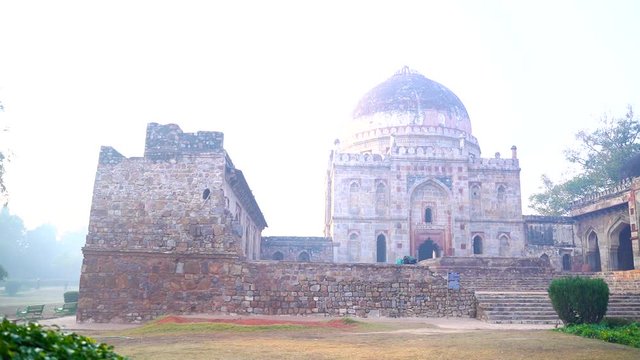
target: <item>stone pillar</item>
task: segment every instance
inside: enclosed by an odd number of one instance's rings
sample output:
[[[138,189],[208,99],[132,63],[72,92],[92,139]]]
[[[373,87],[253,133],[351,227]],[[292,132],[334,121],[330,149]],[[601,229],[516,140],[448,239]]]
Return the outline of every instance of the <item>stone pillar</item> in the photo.
[[[637,238],[631,240],[632,246],[633,255],[634,267],[636,269],[640,269],[640,240]]]

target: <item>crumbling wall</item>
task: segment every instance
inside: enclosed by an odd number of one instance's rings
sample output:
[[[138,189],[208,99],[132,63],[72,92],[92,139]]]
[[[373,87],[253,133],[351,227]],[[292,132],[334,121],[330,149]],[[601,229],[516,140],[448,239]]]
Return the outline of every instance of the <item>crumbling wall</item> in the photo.
[[[145,321],[165,314],[204,313],[259,314],[284,314],[295,315],[318,314],[366,316],[419,316],[442,317],[446,316],[475,317],[475,298],[472,292],[464,289],[450,290],[445,279],[432,274],[427,268],[415,266],[364,264],[301,263],[264,261],[260,262],[245,262],[222,256],[188,255],[122,251],[104,251],[86,249],[81,278],[81,293],[77,317],[79,321]]]

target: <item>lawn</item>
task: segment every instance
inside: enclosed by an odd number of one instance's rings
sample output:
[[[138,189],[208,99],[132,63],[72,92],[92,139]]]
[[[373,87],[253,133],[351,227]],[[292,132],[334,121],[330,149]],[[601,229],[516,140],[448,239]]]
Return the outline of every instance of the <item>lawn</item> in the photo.
[[[395,321],[364,320],[348,326],[296,325],[292,324],[252,325],[221,323],[183,324],[154,322],[138,329],[113,332],[84,332],[100,341],[114,345],[116,352],[137,359],[347,359],[534,359],[640,359],[640,349],[546,330],[444,330],[399,319]]]
[[[36,305],[45,304],[45,316],[53,316],[53,309],[58,306],[61,306],[64,302],[63,295],[65,291],[78,291],[78,287],[67,287],[67,290],[62,286],[43,286],[38,289],[34,288],[21,289],[15,296],[7,296],[4,291],[4,289],[0,289],[0,317],[4,314],[11,316],[15,316],[16,310],[18,308],[23,308],[29,305]]]

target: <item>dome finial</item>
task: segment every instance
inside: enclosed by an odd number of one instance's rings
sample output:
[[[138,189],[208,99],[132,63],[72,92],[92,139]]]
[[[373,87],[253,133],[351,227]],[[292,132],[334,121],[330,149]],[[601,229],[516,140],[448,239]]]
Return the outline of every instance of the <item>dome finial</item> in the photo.
[[[409,66],[405,65],[400,70],[395,73],[395,75],[405,75],[416,74],[417,72],[411,69]]]

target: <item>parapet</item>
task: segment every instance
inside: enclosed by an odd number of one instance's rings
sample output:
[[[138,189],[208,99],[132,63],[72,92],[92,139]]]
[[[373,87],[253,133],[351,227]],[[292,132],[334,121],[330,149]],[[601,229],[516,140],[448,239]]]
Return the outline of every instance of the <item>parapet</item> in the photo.
[[[99,164],[116,164],[121,162],[125,157],[117,151],[111,146],[102,146],[100,150],[99,159]]]
[[[144,157],[148,159],[155,160],[164,160],[173,159],[182,155],[218,152],[223,150],[224,133],[220,132],[202,131],[195,133],[184,133],[177,124],[172,124],[162,125],[155,123],[149,123],[147,128]]]

